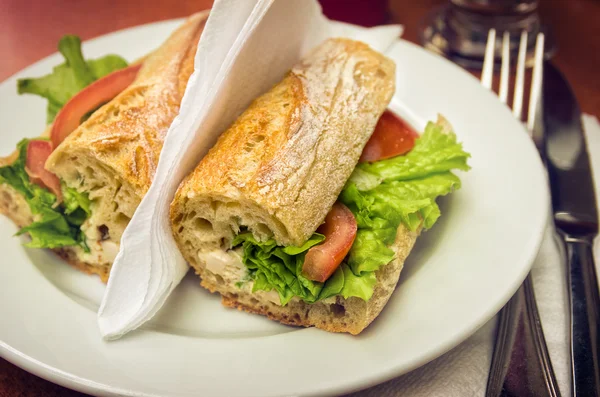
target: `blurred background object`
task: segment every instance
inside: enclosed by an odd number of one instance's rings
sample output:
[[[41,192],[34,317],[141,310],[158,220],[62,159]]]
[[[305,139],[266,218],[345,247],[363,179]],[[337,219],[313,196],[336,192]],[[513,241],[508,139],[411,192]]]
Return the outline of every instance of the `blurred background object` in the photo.
[[[542,24],[538,10],[539,6],[539,0],[448,0],[448,3],[428,16],[420,32],[421,43],[427,48],[442,55],[463,66],[480,70],[482,66],[488,31],[493,28],[499,33],[497,37],[499,42],[504,32],[509,32],[511,39],[511,53],[516,55],[518,49],[521,32],[526,31],[529,37],[527,59],[532,61],[535,38],[540,31],[546,34],[546,58],[550,57],[555,49],[554,40],[547,26]],[[498,52],[501,47],[497,45]]]
[[[392,22],[391,17],[389,13],[388,0],[319,0],[325,14],[331,19],[337,20],[368,27]]]
[[[564,74],[571,85],[580,104],[582,111],[600,117],[600,79],[597,74],[600,69],[600,39],[600,0],[538,0],[537,13],[542,24],[550,27],[555,49],[552,61]],[[389,0],[390,20],[405,25],[405,31],[403,38],[421,45],[421,38],[424,28],[431,19],[432,14],[449,5],[449,0]],[[478,71],[472,71],[474,75],[479,76]],[[498,81],[496,77],[494,87],[498,86]]]

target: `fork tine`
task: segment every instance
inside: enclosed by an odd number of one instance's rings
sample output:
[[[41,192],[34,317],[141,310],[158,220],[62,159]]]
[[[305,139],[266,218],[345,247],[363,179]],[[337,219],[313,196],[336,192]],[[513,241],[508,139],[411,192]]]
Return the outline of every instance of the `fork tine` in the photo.
[[[490,29],[486,46],[481,82],[484,87],[491,89],[492,87],[492,78],[494,66],[496,33],[495,29]]]
[[[506,104],[508,96],[509,77],[510,65],[510,34],[507,30],[503,35],[502,50],[502,59],[500,81],[500,87],[499,96],[501,101]]]
[[[524,88],[525,61],[527,49],[527,32],[523,31],[521,35],[518,57],[516,78],[514,94],[513,99],[513,114],[518,120],[522,120],[522,109]]]
[[[527,127],[530,132],[534,130],[535,118],[538,104],[541,93],[541,89],[543,68],[543,61],[545,37],[543,33],[539,33],[536,39],[535,55],[531,87],[530,90],[530,99],[529,103]]]

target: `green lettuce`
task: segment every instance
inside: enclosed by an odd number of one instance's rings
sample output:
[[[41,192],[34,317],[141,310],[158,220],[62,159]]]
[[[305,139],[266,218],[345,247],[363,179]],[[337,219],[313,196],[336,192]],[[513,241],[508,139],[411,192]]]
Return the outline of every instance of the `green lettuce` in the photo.
[[[414,148],[405,155],[370,163],[359,163],[338,198],[351,210],[357,221],[358,228],[356,238],[345,261],[325,283],[319,283],[306,279],[301,273],[304,256],[309,248],[322,242],[323,236],[316,233],[301,247],[279,247],[274,240],[259,242],[249,233],[239,234],[233,242],[232,246],[243,245],[242,259],[249,271],[249,278],[254,280],[253,291],[270,291],[274,289],[278,292],[283,306],[296,295],[309,304],[332,296],[357,297],[367,301],[371,298],[376,281],[375,272],[382,266],[394,259],[394,252],[390,247],[394,242],[398,227],[402,224],[411,231],[431,228],[442,214],[435,200],[461,187],[460,180],[451,170],[470,170],[467,161],[470,156],[457,141],[455,134],[443,123],[428,123],[422,136],[416,140]]]
[[[127,63],[124,59],[116,55],[109,55],[93,60],[85,60],[81,50],[81,41],[79,37],[71,35],[66,35],[61,38],[58,45],[59,52],[64,56],[65,62],[53,68],[52,73],[38,78],[26,78],[18,80],[18,94],[26,93],[38,95],[48,100],[47,111],[47,124],[51,123],[58,112],[72,96],[96,80],[116,70],[126,67]]]
[[[64,213],[69,222],[76,225],[80,225],[91,215],[91,211],[90,207],[91,203],[87,194],[78,191],[63,184],[62,186],[63,198]]]
[[[316,233],[300,247],[279,247],[273,238],[265,242],[260,242],[253,237],[252,233],[247,232],[237,235],[233,242],[233,246],[242,245],[243,249],[243,261],[250,273],[250,277],[254,280],[253,292],[258,290],[269,291],[275,289],[279,294],[282,304],[287,304],[292,297],[298,296],[310,303],[317,300],[323,285],[307,279],[301,275],[301,271],[306,251],[311,247],[320,243],[324,240],[324,236]]]
[[[32,239],[26,246],[37,248],[54,248],[79,245],[85,250],[89,251],[84,235],[80,228],[81,225],[90,214],[90,201],[87,195],[80,193],[73,189],[63,186],[64,202],[57,206],[57,198],[54,194],[30,181],[25,169],[27,147],[29,140],[23,139],[18,143],[17,148],[19,154],[16,160],[11,164],[0,168],[0,183],[5,183],[11,186],[25,198],[36,220],[18,231],[17,235],[28,233]]]
[[[413,149],[405,155],[371,163],[364,163],[357,165],[361,170],[377,176],[384,181],[416,179],[455,169],[466,171],[470,168],[466,161],[469,156],[462,148],[462,144],[457,142],[455,134],[451,131],[445,132],[443,124],[429,122],[426,127],[423,135],[417,140]]]
[[[366,300],[371,296],[373,287],[376,282],[374,275],[365,277],[356,277],[345,263],[324,283],[316,282],[305,278],[301,273],[305,255],[310,248],[321,243],[325,237],[321,234],[315,233],[300,247],[291,246],[285,247],[278,246],[273,239],[263,242],[256,240],[251,233],[245,232],[237,235],[232,244],[234,246],[242,245],[243,253],[242,260],[249,272],[249,279],[254,281],[252,292],[276,290],[279,295],[281,304],[285,305],[294,297],[298,297],[309,304],[333,296],[341,294],[345,297],[358,296]]]
[[[347,258],[348,264],[355,275],[362,276],[373,272],[393,259],[394,253],[389,247],[394,241],[398,227],[402,224],[410,230],[415,231],[421,227],[426,230],[432,227],[441,214],[440,210],[436,202],[437,197],[446,195],[461,187],[460,179],[450,171],[456,169],[466,171],[470,169],[467,162],[470,155],[465,152],[452,131],[444,131],[444,125],[430,122],[426,127],[423,135],[416,140],[414,148],[405,155],[375,162],[359,164],[340,195],[340,199],[355,215],[358,225],[357,236]]]

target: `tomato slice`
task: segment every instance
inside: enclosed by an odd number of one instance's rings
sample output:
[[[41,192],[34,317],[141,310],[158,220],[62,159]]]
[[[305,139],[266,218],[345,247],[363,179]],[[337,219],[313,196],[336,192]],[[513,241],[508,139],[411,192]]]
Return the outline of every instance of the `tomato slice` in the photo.
[[[103,104],[111,100],[115,97],[134,81],[142,64],[136,64],[123,69],[118,70],[107,75],[89,85],[72,97],[58,113],[54,122],[50,136],[54,149],[72,132],[79,126],[83,117]]]
[[[321,282],[325,282],[335,271],[339,266],[349,251],[354,241],[357,231],[357,223],[351,211],[343,204],[336,202],[326,217],[325,223],[316,231],[326,236],[322,244],[310,248],[306,254],[303,266],[303,273],[308,279]]]
[[[28,144],[27,149],[25,170],[29,176],[31,181],[41,187],[47,188],[55,194],[60,202],[62,199],[62,193],[59,179],[56,175],[45,169],[45,164],[53,149],[51,141],[41,140],[31,140]]]
[[[371,162],[389,158],[404,154],[410,151],[414,146],[416,138],[419,136],[408,124],[399,118],[387,109],[381,116],[371,137],[364,148],[360,158],[360,162]]]

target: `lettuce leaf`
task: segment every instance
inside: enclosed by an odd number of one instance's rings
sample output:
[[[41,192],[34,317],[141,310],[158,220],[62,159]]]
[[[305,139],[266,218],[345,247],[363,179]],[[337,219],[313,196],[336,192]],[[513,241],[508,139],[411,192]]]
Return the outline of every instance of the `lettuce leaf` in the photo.
[[[16,235],[28,233],[32,239],[26,246],[37,248],[54,248],[79,245],[87,252],[89,249],[85,241],[85,236],[79,227],[90,214],[90,199],[84,194],[80,193],[73,189],[63,186],[64,203],[56,206],[57,198],[53,193],[31,182],[25,170],[26,153],[29,140],[23,139],[18,143],[17,148],[19,154],[16,160],[11,164],[0,168],[0,183],[6,183],[23,195],[35,217],[35,221],[19,230]]]
[[[446,195],[461,187],[460,179],[450,171],[456,169],[465,171],[469,169],[467,162],[470,155],[465,152],[452,131],[444,131],[444,124],[427,123],[424,134],[415,141],[415,146],[408,154],[372,163],[360,163],[340,194],[340,199],[355,215],[358,225],[357,236],[347,258],[349,266],[355,275],[363,276],[375,271],[392,260],[395,254],[389,247],[395,240],[397,228],[402,224],[413,232],[420,227],[426,230],[433,226],[441,214],[436,199],[440,196]],[[372,181],[365,185],[364,180]]]
[[[339,293],[346,299],[353,297],[357,297],[367,302],[372,297],[375,284],[378,283],[374,272],[366,272],[360,275],[356,275],[349,266],[344,264],[341,268],[342,268],[344,276],[344,283],[342,291]]]
[[[65,59],[64,63],[54,67],[52,73],[38,78],[31,78],[19,79],[17,83],[19,95],[26,93],[42,96],[48,100],[47,111],[47,124],[51,123],[58,112],[70,98],[82,89],[96,80],[116,70],[126,67],[127,63],[124,59],[116,55],[108,55],[95,60],[85,60],[81,51],[81,42],[79,36],[67,35],[61,38],[58,45],[58,49]]]
[[[256,240],[251,233],[247,232],[237,235],[232,244],[234,246],[242,244],[243,250],[243,261],[255,281],[253,287],[253,292],[260,290],[267,291],[276,290],[279,294],[282,305],[287,304],[294,296],[298,296],[308,302],[314,302],[318,297],[323,285],[307,279],[300,274],[304,260],[305,253],[311,247],[320,243],[324,240],[324,236],[316,233],[300,247],[279,247],[273,239],[263,242]]]
[[[91,210],[90,208],[91,202],[86,194],[78,191],[63,184],[62,186],[64,213],[70,224],[81,225],[91,214]]]
[[[414,148],[405,155],[371,163],[360,163],[357,168],[381,178],[383,181],[404,180],[426,177],[431,175],[456,169],[466,171],[470,169],[466,160],[470,157],[468,153],[464,152],[461,144],[457,142],[455,133],[451,131],[445,133],[441,124],[429,122],[422,136],[417,139]]]
[[[375,274],[379,268],[394,259],[394,252],[390,247],[394,242],[398,227],[402,224],[412,231],[431,228],[442,214],[435,200],[461,187],[460,180],[451,170],[469,170],[467,161],[470,156],[457,141],[455,134],[447,129],[447,123],[428,123],[422,136],[416,140],[414,148],[405,155],[375,162],[358,164],[339,197],[355,216],[358,225],[357,236],[345,261],[325,283],[319,283],[308,280],[300,274],[306,252],[309,248],[322,242],[324,237],[316,233],[301,247],[279,247],[273,239],[263,243],[254,239],[251,233],[244,233],[237,236],[232,245],[243,245],[243,261],[250,272],[250,279],[254,280],[253,291],[261,290],[268,291],[275,289],[279,294],[282,306],[287,304],[295,295],[309,304],[332,296],[355,297],[368,301],[371,297],[377,280]]]
[[[301,273],[305,255],[311,247],[321,243],[325,237],[315,232],[301,247],[290,246],[286,247],[279,247],[273,239],[263,242],[256,240],[250,232],[237,235],[232,244],[234,246],[242,245],[243,251],[242,261],[249,270],[249,278],[254,280],[253,291],[268,291],[276,290],[280,298],[280,302],[284,306],[295,296],[308,303],[312,303],[333,296],[340,294],[346,297],[355,296],[368,300],[372,294],[373,287],[376,282],[374,274],[366,277],[356,277],[345,263],[324,283],[316,282],[305,278]]]

